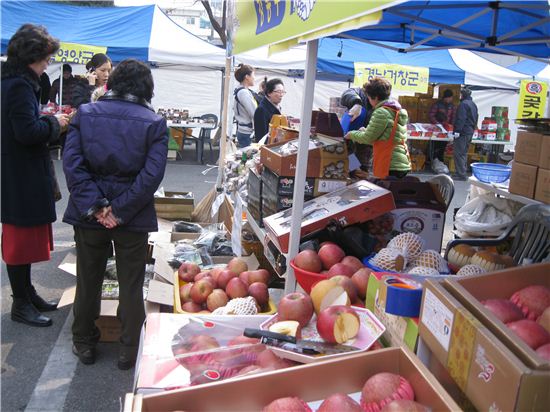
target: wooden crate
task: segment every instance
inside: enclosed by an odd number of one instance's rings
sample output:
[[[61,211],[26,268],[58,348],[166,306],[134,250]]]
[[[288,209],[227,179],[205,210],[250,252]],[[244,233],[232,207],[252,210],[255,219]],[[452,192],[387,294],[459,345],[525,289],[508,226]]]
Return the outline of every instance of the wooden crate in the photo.
[[[165,192],[166,197],[155,197],[155,209],[158,217],[170,220],[179,220],[177,219],[187,220],[191,220],[191,214],[194,209],[194,197],[188,198],[176,198],[175,195],[186,195],[190,192]]]

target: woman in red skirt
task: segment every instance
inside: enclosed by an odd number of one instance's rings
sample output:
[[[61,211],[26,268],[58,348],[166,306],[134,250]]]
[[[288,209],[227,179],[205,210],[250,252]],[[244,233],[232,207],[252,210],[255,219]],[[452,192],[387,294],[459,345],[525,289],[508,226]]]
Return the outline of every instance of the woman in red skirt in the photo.
[[[50,260],[50,252],[53,248],[52,224],[56,219],[54,193],[54,178],[51,171],[48,142],[58,139],[60,128],[68,125],[67,115],[39,116],[40,77],[46,70],[52,55],[59,49],[59,42],[48,34],[44,27],[25,24],[11,37],[7,51],[8,59],[1,65],[1,188],[2,258],[6,264],[13,295],[11,315],[12,320],[34,326],[48,326],[52,324],[51,319],[41,314],[41,311],[55,310],[58,304],[45,301],[38,295],[31,282],[31,263]]]

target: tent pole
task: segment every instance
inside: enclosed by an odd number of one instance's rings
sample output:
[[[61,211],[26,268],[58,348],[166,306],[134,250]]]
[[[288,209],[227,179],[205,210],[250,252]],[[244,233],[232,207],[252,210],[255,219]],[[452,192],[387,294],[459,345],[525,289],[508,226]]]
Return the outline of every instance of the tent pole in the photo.
[[[287,258],[287,265],[299,251],[299,248],[303,210],[306,172],[308,160],[310,135],[310,130],[313,102],[317,60],[318,44],[318,40],[314,40],[307,42],[306,65],[305,71],[304,92],[300,119],[299,142],[293,198],[293,210],[291,224],[289,251]],[[288,264],[284,293],[287,294],[296,290],[296,282],[294,272]]]
[[[232,59],[230,57],[226,57],[224,76],[223,99],[222,116],[222,129],[220,141],[220,150],[218,164],[218,175],[216,183],[216,189],[220,190],[222,186],[224,166],[227,147],[227,123],[228,115],[227,111],[229,98],[229,93],[231,69],[231,63]]]

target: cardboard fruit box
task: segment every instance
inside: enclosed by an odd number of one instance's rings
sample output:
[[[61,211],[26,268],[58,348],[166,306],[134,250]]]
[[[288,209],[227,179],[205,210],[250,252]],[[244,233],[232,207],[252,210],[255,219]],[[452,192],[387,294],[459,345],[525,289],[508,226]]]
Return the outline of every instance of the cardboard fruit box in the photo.
[[[367,379],[376,373],[385,372],[400,374],[408,380],[414,389],[416,401],[436,411],[455,411],[460,409],[428,370],[411,351],[403,348],[389,348],[377,351],[347,356],[343,358],[294,367],[284,370],[263,373],[248,377],[235,378],[230,381],[214,383],[162,393],[134,397],[132,406],[124,409],[138,412],[187,410],[200,411],[258,411],[275,399],[290,396],[297,396],[308,402],[320,401],[337,392],[352,394],[357,397]]]
[[[518,357],[460,302],[445,288],[445,284],[430,280],[425,283],[419,327],[420,337],[435,358],[442,364],[465,395],[478,410],[510,411],[519,410],[550,410],[550,371],[534,370]]]
[[[158,217],[172,220],[183,219],[190,219],[194,208],[194,195],[190,192],[172,192],[166,191],[164,197],[155,197],[154,202],[156,212]]]
[[[488,299],[508,299],[517,291],[531,285],[542,285],[550,288],[550,263],[513,268],[482,275],[460,278],[449,278],[445,279],[446,287],[453,296],[462,304],[485,326],[496,336],[517,356],[527,365],[534,369],[550,370],[550,360],[546,360],[541,357],[514,333],[491,312],[482,305],[481,301]]]

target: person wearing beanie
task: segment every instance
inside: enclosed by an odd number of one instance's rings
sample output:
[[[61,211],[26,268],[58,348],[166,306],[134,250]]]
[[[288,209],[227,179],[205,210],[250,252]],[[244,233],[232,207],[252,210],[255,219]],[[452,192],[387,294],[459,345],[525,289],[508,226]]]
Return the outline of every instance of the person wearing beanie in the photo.
[[[449,89],[444,89],[442,96],[438,101],[434,103],[430,109],[429,116],[430,123],[435,124],[442,124],[445,129],[449,130],[449,125],[453,125],[456,112],[456,109],[452,102],[453,98],[453,92]],[[432,169],[435,171],[435,166],[439,163],[444,163],[444,155],[447,143],[446,141],[437,141],[431,140],[429,148],[429,157]]]
[[[454,148],[453,153],[456,171],[455,180],[467,180],[467,152],[474,132],[477,127],[478,121],[478,109],[471,97],[471,90],[464,88],[461,91],[461,101],[458,107],[454,124],[454,130],[455,136],[453,146]]]

